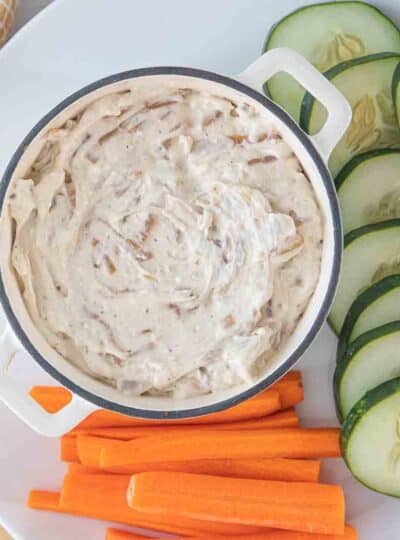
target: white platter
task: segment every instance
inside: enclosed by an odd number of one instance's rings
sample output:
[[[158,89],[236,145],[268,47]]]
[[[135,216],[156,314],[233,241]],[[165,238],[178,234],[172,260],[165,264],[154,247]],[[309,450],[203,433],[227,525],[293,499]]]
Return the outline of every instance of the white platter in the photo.
[[[24,28],[0,51],[0,117],[1,121],[0,168],[1,173],[19,142],[36,121],[59,101],[78,88],[100,77],[132,68],[155,65],[179,65],[203,68],[227,74],[237,74],[259,54],[269,27],[283,15],[296,8],[313,2],[305,0],[204,0],[200,2],[176,0],[91,0],[56,0]],[[64,468],[58,461],[58,442],[34,434],[0,403],[0,521],[10,532],[15,540],[39,540],[104,539],[105,523],[29,510],[24,507],[28,491],[33,487],[57,490],[60,485]],[[372,493],[353,480],[340,459],[324,462],[324,480],[341,483],[345,487],[349,522],[358,527],[361,540],[398,540],[400,536],[400,504],[397,500]],[[299,410],[305,425],[336,425],[331,386],[336,339],[326,326],[299,365],[305,376],[306,400]],[[15,374],[24,388],[50,380],[27,355],[20,353],[14,366]],[[375,3],[400,23],[400,0],[382,0]]]

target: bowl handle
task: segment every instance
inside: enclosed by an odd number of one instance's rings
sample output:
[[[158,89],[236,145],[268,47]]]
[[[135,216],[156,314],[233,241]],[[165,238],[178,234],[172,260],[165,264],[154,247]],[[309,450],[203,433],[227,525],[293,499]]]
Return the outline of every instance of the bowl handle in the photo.
[[[335,147],[344,134],[350,123],[352,116],[352,108],[344,96],[314,67],[302,56],[290,48],[276,48],[266,52],[235,78],[263,94],[263,84],[274,75],[282,71],[288,73],[319,101],[326,108],[328,115],[327,121],[318,133],[310,137],[320,153],[327,160]]]
[[[27,393],[25,393],[19,388],[17,383],[7,371],[18,351],[22,350],[22,348],[8,326],[0,339],[0,401],[4,402],[16,415],[34,430],[39,433],[51,437],[57,437],[63,435],[74,427],[89,414],[98,408],[90,403],[73,394],[72,401],[57,413],[48,413]]]

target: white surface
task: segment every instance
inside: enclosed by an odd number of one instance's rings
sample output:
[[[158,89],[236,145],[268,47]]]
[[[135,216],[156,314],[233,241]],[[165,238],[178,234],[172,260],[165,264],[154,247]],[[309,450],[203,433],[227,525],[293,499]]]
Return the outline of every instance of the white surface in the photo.
[[[150,0],[84,0],[56,0],[53,4],[18,33],[0,52],[0,116],[3,126],[0,148],[0,167],[4,168],[17,144],[37,120],[51,107],[68,94],[94,79],[119,71],[142,66],[173,64],[204,68],[227,74],[237,74],[259,54],[268,28],[285,13],[310,1],[296,0],[281,0],[277,2],[262,0],[204,0],[197,2]],[[17,540],[64,540],[89,538],[93,540],[104,538],[105,525],[94,521],[25,510],[26,496],[30,488],[59,489],[64,467],[58,463],[58,442],[35,435],[11,413],[0,405],[0,519]],[[347,497],[348,520],[359,528],[361,540],[398,540],[400,527],[399,501],[374,494],[353,481],[342,462],[332,460],[324,465],[324,479],[344,484]],[[308,425],[335,425],[331,386],[336,340],[326,327],[299,365],[305,375],[306,399],[299,412]],[[37,368],[27,355],[20,354],[14,367],[25,388],[47,380],[47,376]],[[393,16],[398,0],[383,0],[376,3]],[[46,2],[31,0],[41,6]],[[400,15],[398,7],[397,23]]]

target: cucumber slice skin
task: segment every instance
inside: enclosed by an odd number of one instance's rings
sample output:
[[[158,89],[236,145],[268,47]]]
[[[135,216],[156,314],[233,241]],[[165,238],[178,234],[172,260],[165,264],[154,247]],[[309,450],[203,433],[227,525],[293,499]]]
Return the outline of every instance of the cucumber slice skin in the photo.
[[[340,444],[342,455],[348,468],[354,477],[362,484],[372,490],[389,496],[400,497],[400,486],[398,493],[393,493],[373,485],[364,480],[354,469],[355,469],[351,462],[351,449],[352,439],[358,428],[362,427],[362,423],[367,414],[371,413],[387,400],[397,396],[400,400],[400,376],[386,382],[367,392],[364,397],[359,400],[354,406],[345,420],[342,426],[340,438]]]
[[[387,148],[368,151],[355,156],[343,167],[335,179],[335,183],[342,212],[342,222],[345,233],[364,225],[374,222],[382,221],[391,217],[397,217],[397,205],[394,209],[393,216],[378,216],[365,217],[367,207],[377,205],[388,194],[395,190],[394,195],[397,196],[397,192],[400,187],[400,176],[398,172],[400,168],[400,149]],[[356,209],[354,207],[353,200],[359,190],[359,199]],[[382,173],[382,182],[375,177],[378,168]],[[372,193],[369,188],[372,187]]]
[[[334,85],[336,77],[339,77],[342,82],[346,87],[346,78],[344,77],[349,70],[360,68],[369,64],[378,63],[375,69],[382,70],[383,68],[392,70],[393,72],[390,76],[390,82],[386,81],[390,88],[392,84],[393,73],[400,63],[400,57],[399,53],[385,52],[352,59],[337,65],[328,70],[324,74]],[[344,165],[354,157],[360,154],[362,150],[352,149],[348,148],[344,142],[349,131],[353,126],[353,122],[348,130],[333,152],[329,160],[329,167],[334,178],[343,169]],[[312,125],[314,111],[318,117],[320,108],[319,104],[311,94],[305,93],[301,107],[299,125],[306,133],[310,134],[314,131],[318,131],[318,127]],[[391,147],[400,148],[400,135],[393,141],[390,144]],[[372,144],[371,150],[384,147],[383,141]],[[388,66],[379,65],[380,62],[387,62]],[[363,76],[362,71],[360,77],[366,77],[365,72]],[[358,102],[357,101],[351,106],[356,106]],[[390,128],[393,133],[396,133],[394,129]],[[375,74],[374,81],[378,75]],[[392,60],[393,65],[389,65]]]
[[[351,340],[352,331],[356,323],[365,310],[382,297],[396,289],[400,289],[400,275],[395,274],[387,277],[374,284],[358,296],[351,306],[346,316],[341,332],[340,332],[336,359],[338,363],[342,361]],[[400,305],[399,307],[399,320],[400,318]]]
[[[367,225],[354,230],[346,234],[344,238],[344,254],[346,250],[352,243],[366,235],[377,232],[381,232],[387,229],[395,228],[399,228],[399,236],[400,234],[400,219],[391,219],[383,222]],[[343,260],[341,280],[339,282],[339,285],[335,300],[333,304],[329,318],[329,323],[334,332],[339,335],[342,328],[345,316],[344,317],[342,323],[338,322],[335,318],[334,312],[336,303],[339,295],[341,281],[343,279],[345,260]],[[360,283],[360,287],[362,287],[363,283]],[[350,307],[352,302],[351,302],[349,306]],[[347,314],[348,309],[346,309]]]
[[[393,58],[400,58],[399,54],[390,52],[382,52],[349,60],[336,65],[322,74],[329,80],[332,80],[338,75],[354,67],[360,66],[371,62]],[[301,106],[301,111],[299,125],[309,134],[312,108],[316,100],[309,92],[306,92]]]
[[[393,76],[392,85],[392,97],[396,114],[398,125],[400,128],[400,64],[398,65],[396,69]]]
[[[347,163],[345,165],[338,174],[335,179],[335,186],[338,191],[342,185],[356,168],[367,160],[372,159],[376,157],[381,157],[394,154],[396,155],[400,154],[400,149],[386,148],[384,149],[378,149],[369,151],[359,154],[355,156]]]
[[[380,22],[380,29],[385,36],[384,41],[380,45],[369,43],[367,49],[354,53],[354,58],[369,54],[387,51],[400,52],[400,32],[392,20],[379,10],[376,6],[360,1],[347,1],[343,1],[319,3],[301,7],[289,13],[272,26],[267,35],[262,51],[263,52],[275,47],[286,46],[297,50],[293,42],[279,39],[279,31],[292,23],[291,19],[296,20],[300,14],[306,17],[309,11],[311,18],[313,12],[321,11],[328,20],[332,20],[334,16],[333,11],[354,9],[353,17],[359,21],[363,13],[368,13],[368,19],[373,18]],[[305,91],[302,87],[287,75],[282,75],[291,87],[289,93],[293,96],[289,99],[280,99],[280,93],[278,88],[273,89],[275,80],[267,81],[264,86],[265,93],[285,109],[298,122],[299,122],[301,101]],[[298,51],[312,63],[314,59],[301,46]],[[355,33],[355,37],[361,39],[361,43],[369,40],[362,31],[360,36]],[[345,34],[352,30],[343,27]],[[316,45],[321,40],[316,39]],[[339,57],[337,63],[343,60]]]
[[[400,218],[388,220],[381,222],[367,225],[356,229],[346,234],[344,238],[344,248],[348,247],[350,244],[365,234],[386,229],[400,226]]]
[[[393,321],[364,333],[351,343],[347,349],[344,357],[341,362],[337,364],[334,375],[334,393],[336,409],[339,421],[342,422],[346,416],[346,412],[342,397],[341,386],[348,369],[352,367],[353,362],[357,360],[357,354],[369,345],[388,336],[398,334],[399,339],[400,341],[400,320],[398,321]],[[373,383],[372,388],[377,385]],[[400,370],[400,361],[399,363],[399,372]]]

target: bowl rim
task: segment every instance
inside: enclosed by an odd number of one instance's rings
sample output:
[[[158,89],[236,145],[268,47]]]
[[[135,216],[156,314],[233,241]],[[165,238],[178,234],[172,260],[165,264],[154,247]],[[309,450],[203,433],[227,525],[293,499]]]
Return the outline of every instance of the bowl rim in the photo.
[[[286,125],[302,144],[315,165],[326,192],[333,226],[333,261],[323,301],[311,326],[298,345],[280,366],[257,383],[235,395],[208,405],[177,410],[161,410],[141,409],[117,403],[99,396],[84,388],[61,373],[37,350],[22,327],[10,303],[0,268],[0,302],[4,310],[8,322],[23,347],[46,372],[74,394],[99,407],[134,417],[149,419],[182,419],[200,416],[225,410],[242,402],[264,390],[282,377],[300,358],[310,345],[326,320],[335,294],[339,276],[342,253],[342,231],[339,207],[333,182],[326,164],[309,137],[281,107],[259,92],[235,79],[209,71],[194,68],[167,66],[134,69],[121,72],[97,80],[74,92],[60,102],[38,121],[25,137],[16,150],[6,168],[0,183],[0,216],[2,213],[8,187],[15,170],[27,147],[53,118],[80,99],[98,89],[120,82],[141,77],[171,75],[192,77],[222,84],[242,93],[259,103]]]

